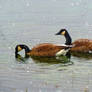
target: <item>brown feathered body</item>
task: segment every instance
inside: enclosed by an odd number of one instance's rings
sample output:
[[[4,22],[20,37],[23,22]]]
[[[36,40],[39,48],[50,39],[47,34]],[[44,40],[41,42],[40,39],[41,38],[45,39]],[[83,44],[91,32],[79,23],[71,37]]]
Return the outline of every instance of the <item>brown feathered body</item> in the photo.
[[[29,53],[30,56],[55,56],[57,52],[58,52],[63,49],[67,47],[63,46],[61,46],[49,43],[42,43],[44,44],[40,44],[32,48],[30,52]]]
[[[77,40],[72,43],[74,46],[75,47],[71,48],[71,52],[76,52],[89,53],[91,50],[92,52],[92,40],[86,39],[79,39]]]
[[[32,48],[30,52],[29,53],[30,56],[55,56],[57,52],[58,52],[63,49],[68,48],[65,46],[57,45],[49,43],[42,43],[44,44],[40,44]],[[72,43],[73,47],[71,48],[70,49],[71,52],[75,52],[88,53],[91,51],[92,51],[92,40],[84,39],[79,39],[77,40]]]

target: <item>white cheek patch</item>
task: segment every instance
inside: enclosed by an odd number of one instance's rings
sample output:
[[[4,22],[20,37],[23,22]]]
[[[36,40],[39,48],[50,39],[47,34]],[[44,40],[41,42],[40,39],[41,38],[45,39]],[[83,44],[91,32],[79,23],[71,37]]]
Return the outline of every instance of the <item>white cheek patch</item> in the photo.
[[[56,56],[59,56],[64,55],[65,56],[69,50],[70,49],[65,49],[67,50],[63,49],[56,53]]]
[[[19,52],[18,53],[24,57],[25,55],[25,50],[24,49]]]

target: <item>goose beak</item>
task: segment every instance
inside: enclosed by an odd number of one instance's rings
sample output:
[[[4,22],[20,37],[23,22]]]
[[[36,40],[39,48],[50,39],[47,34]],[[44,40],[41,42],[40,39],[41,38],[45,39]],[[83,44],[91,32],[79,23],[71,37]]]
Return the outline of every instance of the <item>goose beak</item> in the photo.
[[[59,31],[58,33],[54,34],[56,35],[60,35]]]

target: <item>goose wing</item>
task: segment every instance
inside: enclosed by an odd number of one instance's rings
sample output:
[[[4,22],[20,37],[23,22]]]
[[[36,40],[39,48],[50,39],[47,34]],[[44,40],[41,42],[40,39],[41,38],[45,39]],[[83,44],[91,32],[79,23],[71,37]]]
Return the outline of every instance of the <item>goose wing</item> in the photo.
[[[47,43],[42,43],[44,44],[40,44],[32,48],[32,49],[30,53],[31,55],[36,56],[55,56],[57,52],[65,48],[68,48],[65,46],[58,45]]]
[[[92,51],[92,40],[86,39],[81,39],[77,40],[72,43],[74,46],[75,47],[71,48],[71,51],[74,52],[87,52]]]

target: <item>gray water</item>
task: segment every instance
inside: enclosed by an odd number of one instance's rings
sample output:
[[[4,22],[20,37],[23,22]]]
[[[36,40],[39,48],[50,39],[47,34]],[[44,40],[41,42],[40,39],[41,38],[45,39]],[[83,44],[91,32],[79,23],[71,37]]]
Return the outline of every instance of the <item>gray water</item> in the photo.
[[[73,40],[73,41],[80,38],[86,38],[91,39],[92,33],[92,1],[90,0],[0,0],[0,92],[91,92],[92,90],[92,58],[76,57],[72,56],[71,59],[72,64],[53,63],[49,63],[40,62],[31,58],[31,57],[26,60],[23,62],[15,58],[15,49],[16,45],[22,43],[27,45],[31,48],[37,44],[42,43],[48,42],[51,43],[64,43],[65,40],[63,36],[55,36],[55,33],[59,31],[62,28],[66,28],[69,32]]]

